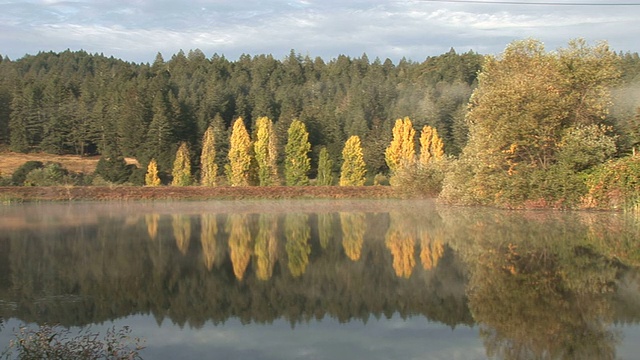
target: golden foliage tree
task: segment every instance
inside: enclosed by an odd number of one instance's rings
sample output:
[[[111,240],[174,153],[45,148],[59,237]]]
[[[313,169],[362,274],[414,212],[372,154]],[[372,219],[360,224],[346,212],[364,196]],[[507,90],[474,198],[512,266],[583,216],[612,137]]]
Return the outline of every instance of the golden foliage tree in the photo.
[[[267,186],[277,184],[278,180],[277,167],[277,146],[273,123],[272,120],[267,117],[261,117],[257,119],[256,126],[256,138],[254,144],[254,151],[255,157],[258,167],[258,178],[260,186]]]
[[[300,186],[309,184],[308,173],[310,169],[310,159],[308,154],[311,149],[311,146],[308,140],[309,135],[303,122],[296,119],[289,125],[287,143],[285,147],[285,177],[287,186]]]
[[[359,136],[353,135],[346,142],[342,152],[343,162],[341,168],[341,174],[339,184],[341,186],[360,186],[364,185],[366,178],[365,179],[366,171],[366,164],[364,160],[362,148]]]
[[[288,267],[292,276],[298,277],[305,273],[309,261],[309,256],[311,252],[311,247],[308,242],[310,238],[310,228],[308,215],[300,213],[289,213],[285,215],[284,228],[286,241],[285,248],[288,259]]]
[[[392,141],[385,151],[385,160],[390,170],[392,175],[403,167],[406,166],[413,166],[415,162],[415,130],[413,129],[413,125],[408,116],[403,119],[397,119],[392,131],[393,133]]]
[[[423,167],[434,161],[438,161],[442,159],[444,155],[444,145],[442,140],[439,136],[436,128],[426,125],[422,129],[419,141],[420,141],[420,153],[419,162]]]
[[[229,185],[234,186],[248,186],[249,184],[251,164],[252,160],[251,151],[251,141],[242,118],[238,118],[233,125],[230,140],[230,145],[228,157],[228,163],[226,166],[226,172]]]
[[[243,214],[233,213],[228,215],[226,226],[226,230],[229,235],[229,241],[228,243],[233,270],[235,275],[238,280],[242,281],[246,270],[251,258],[251,241],[252,239],[249,224],[248,214]]]
[[[201,156],[200,160],[201,166],[201,185],[206,186],[217,186],[217,180],[218,166],[216,161],[215,132],[213,126],[209,126],[203,136]]]
[[[182,142],[177,150],[176,155],[173,166],[172,175],[172,186],[189,186],[192,182],[191,167],[190,152],[188,146],[186,142]]]
[[[366,228],[366,218],[364,213],[346,212],[341,212],[340,216],[342,232],[343,236],[342,243],[345,253],[351,260],[356,261],[360,259],[362,248],[364,241],[364,236]]]
[[[157,163],[155,159],[151,159],[147,167],[147,171],[145,175],[145,185],[147,186],[156,187],[154,186],[159,186],[161,182],[158,173]]]

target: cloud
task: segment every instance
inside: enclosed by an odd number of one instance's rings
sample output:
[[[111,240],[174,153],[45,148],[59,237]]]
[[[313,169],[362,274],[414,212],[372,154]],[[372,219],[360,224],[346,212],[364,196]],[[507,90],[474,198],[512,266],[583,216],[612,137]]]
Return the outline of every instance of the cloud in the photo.
[[[198,0],[186,2],[167,0],[113,0],[81,1],[35,0],[31,1],[6,1],[0,4],[0,53],[10,54],[13,58],[43,50],[84,49],[91,52],[102,52],[134,61],[152,61],[158,51],[171,54],[177,51],[199,48],[207,54],[220,53],[232,59],[244,53],[252,54],[269,53],[275,56],[286,56],[291,48],[303,54],[332,58],[340,54],[358,56],[366,52],[369,56],[399,60],[402,56],[419,62],[428,56],[440,54],[453,47],[460,51],[474,50],[483,53],[499,53],[511,40],[529,37],[540,39],[553,49],[563,45],[571,38],[582,37],[590,41],[607,39],[615,49],[638,51],[636,40],[640,34],[635,22],[640,15],[640,7],[612,7],[526,6],[448,3],[424,1],[376,0],[282,0],[262,1]]]

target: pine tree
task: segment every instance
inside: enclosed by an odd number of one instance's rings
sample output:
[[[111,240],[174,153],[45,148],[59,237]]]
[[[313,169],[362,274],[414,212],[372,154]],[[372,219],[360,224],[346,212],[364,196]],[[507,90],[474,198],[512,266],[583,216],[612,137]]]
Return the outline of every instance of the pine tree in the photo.
[[[393,131],[393,139],[389,146],[385,152],[385,160],[392,174],[392,175],[405,166],[413,165],[415,160],[415,132],[411,121],[407,116],[403,119],[397,119]]]
[[[251,157],[251,143],[250,138],[243,121],[242,118],[238,118],[233,125],[230,140],[230,146],[228,158],[229,161],[226,167],[227,178],[230,185],[233,186],[248,186],[249,184],[250,169],[252,160]]]
[[[205,132],[203,137],[201,157],[201,184],[204,186],[216,186],[217,182],[217,178],[218,166],[216,162],[216,158],[215,135],[213,126],[209,126]]]
[[[186,142],[182,142],[179,147],[177,151],[175,159],[173,165],[172,175],[173,179],[172,182],[172,186],[187,186],[191,185],[192,180],[191,175],[191,167],[190,154],[189,149]]]
[[[145,185],[148,186],[154,187],[155,186],[159,186],[161,182],[159,177],[158,174],[157,163],[155,159],[151,159],[147,167],[147,171],[145,177]]]
[[[425,125],[421,131],[420,142],[420,154],[419,163],[424,166],[428,164],[433,161],[438,161],[442,159],[444,155],[443,145],[443,141],[438,135],[437,129],[430,126]]]
[[[318,186],[328,186],[332,185],[333,181],[333,175],[332,171],[333,165],[333,161],[329,157],[328,151],[326,147],[322,147],[319,154],[317,181],[316,182]]]
[[[310,159],[308,155],[311,148],[308,138],[308,134],[305,124],[296,119],[291,124],[288,131],[288,140],[285,149],[285,172],[286,184],[289,186],[300,186],[309,184],[308,173],[310,169]]]
[[[268,186],[277,183],[277,167],[276,162],[277,158],[276,139],[272,120],[267,117],[261,117],[257,119],[256,128],[256,139],[254,143],[254,151],[258,169],[258,178],[260,186]]]
[[[339,185],[342,186],[361,186],[365,184],[366,166],[363,156],[360,138],[354,135],[349,138],[346,142],[342,152],[343,162],[341,169],[341,175]]]

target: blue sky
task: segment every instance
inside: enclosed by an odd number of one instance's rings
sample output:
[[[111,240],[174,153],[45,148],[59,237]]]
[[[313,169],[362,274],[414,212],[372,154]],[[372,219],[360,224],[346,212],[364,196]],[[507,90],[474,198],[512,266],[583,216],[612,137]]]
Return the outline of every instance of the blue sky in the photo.
[[[415,61],[422,61],[428,56],[439,55],[454,47],[459,53],[471,50],[484,54],[498,54],[512,40],[531,37],[543,41],[549,51],[564,46],[571,39],[581,37],[592,43],[605,39],[615,51],[640,51],[640,6],[589,6],[584,4],[622,3],[640,4],[639,0],[515,0],[500,4],[496,3],[504,0],[471,0],[464,2],[433,0],[199,0],[192,1],[166,0],[23,0],[0,0],[0,53],[14,59],[41,51],[85,50],[136,62],[152,62],[159,51],[167,59],[180,50],[201,49],[207,57],[217,53],[235,61],[241,54],[271,54],[281,60],[293,49],[299,54],[330,59],[342,54],[357,57],[365,53],[371,58],[392,59],[395,63],[403,57]],[[552,5],[548,3],[576,4],[580,5]]]

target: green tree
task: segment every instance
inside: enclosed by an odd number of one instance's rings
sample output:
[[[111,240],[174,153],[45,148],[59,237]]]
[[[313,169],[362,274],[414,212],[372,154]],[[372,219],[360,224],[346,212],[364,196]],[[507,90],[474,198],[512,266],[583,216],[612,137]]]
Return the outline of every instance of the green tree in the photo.
[[[308,138],[308,134],[305,124],[296,119],[291,124],[288,130],[288,140],[285,149],[285,171],[286,185],[291,186],[309,185],[308,173],[310,169],[310,159],[308,154],[311,148]]]
[[[267,117],[259,117],[256,123],[256,139],[254,143],[254,149],[255,157],[258,167],[258,178],[260,186],[267,186],[277,184],[278,180],[276,159],[277,161],[277,152],[276,139],[272,120]]]
[[[151,159],[147,167],[147,171],[145,175],[145,185],[148,186],[154,187],[155,186],[159,186],[161,182],[158,174],[157,163],[155,159]]]
[[[341,174],[339,184],[341,186],[361,186],[365,184],[366,164],[363,157],[361,143],[359,137],[354,135],[349,138],[345,144],[342,154],[343,160],[341,168]]]
[[[230,141],[230,145],[228,159],[229,161],[226,167],[227,178],[230,185],[233,186],[248,186],[252,159],[251,154],[251,143],[250,138],[243,121],[242,118],[238,118],[233,125]]]
[[[213,126],[209,126],[204,134],[202,142],[202,150],[200,160],[201,165],[200,169],[201,173],[201,184],[204,186],[216,186],[217,182],[217,178],[218,166],[216,162],[215,134]]]
[[[182,142],[179,147],[176,154],[173,166],[172,175],[172,186],[189,186],[192,182],[191,167],[190,152],[188,146],[186,142]]]
[[[319,154],[318,167],[317,179],[316,184],[319,186],[328,186],[332,185],[333,181],[333,161],[329,157],[328,151],[326,147],[322,147]]]

